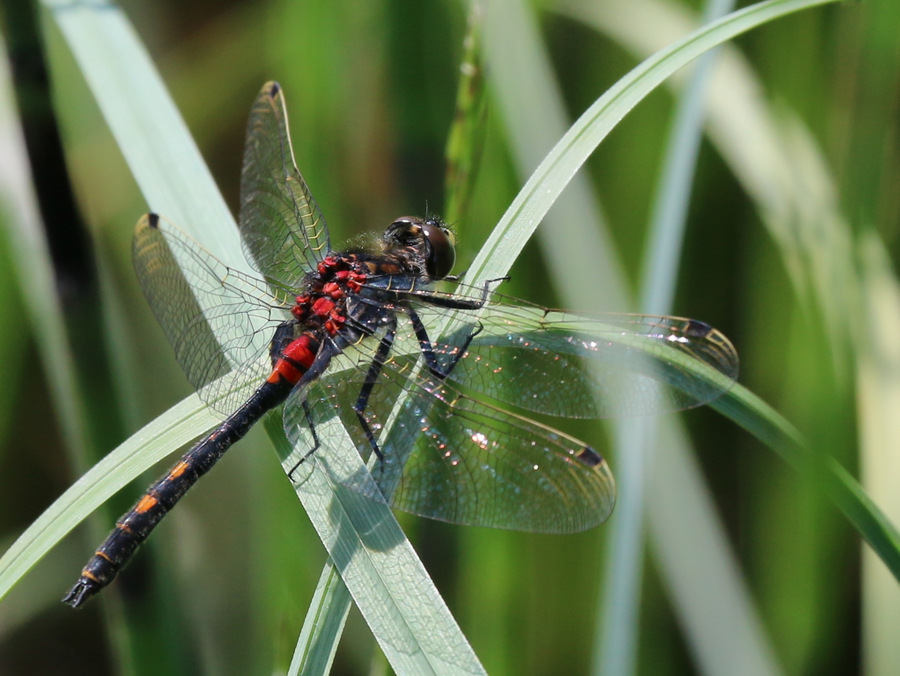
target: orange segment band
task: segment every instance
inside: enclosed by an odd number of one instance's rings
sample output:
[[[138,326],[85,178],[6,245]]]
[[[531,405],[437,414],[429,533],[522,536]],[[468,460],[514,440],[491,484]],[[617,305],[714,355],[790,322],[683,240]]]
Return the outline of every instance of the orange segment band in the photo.
[[[154,507],[159,502],[156,498],[148,494],[143,496],[136,506],[135,505],[134,511],[138,513],[144,513],[148,511]]]
[[[168,478],[176,478],[181,476],[185,472],[189,465],[185,461],[180,461],[171,469],[169,473]]]

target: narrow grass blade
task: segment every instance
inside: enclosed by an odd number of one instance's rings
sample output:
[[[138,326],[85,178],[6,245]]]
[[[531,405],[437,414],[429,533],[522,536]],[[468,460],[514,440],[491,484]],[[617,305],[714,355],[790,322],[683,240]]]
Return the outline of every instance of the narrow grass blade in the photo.
[[[333,661],[352,601],[348,589],[330,561],[323,570],[297,643],[288,674],[325,674],[330,673]]]
[[[4,596],[16,582],[66,535],[112,495],[154,464],[197,436],[197,431],[210,427],[217,419],[194,394],[173,407],[140,430],[96,464],[49,507],[13,544],[0,559],[0,599]],[[65,587],[61,582],[60,595]]]
[[[800,240],[783,248],[791,258],[800,248],[812,252],[807,282],[798,283],[798,289],[813,288],[820,303],[824,304],[828,335],[847,336],[850,329],[843,322],[859,325],[855,312],[849,310],[856,293],[852,274],[851,243],[837,211],[833,194],[823,191],[828,182],[827,173],[808,134],[803,134],[794,118],[782,110],[780,123],[755,102],[752,92],[758,91],[759,84],[753,81],[745,63],[726,49],[721,70],[716,77],[731,83],[733,88],[714,87],[716,91],[724,89],[728,95],[715,95],[710,106],[711,136],[735,172],[760,206],[760,210],[780,242],[787,236],[782,228],[802,226]],[[831,460],[825,460],[822,477],[831,496],[896,576],[898,572],[895,528],[846,472]],[[712,405],[745,428],[795,466],[805,466],[807,453],[799,433],[777,413],[749,392],[737,387],[729,397]],[[651,49],[656,45],[648,44],[646,31],[628,31],[622,21],[614,22],[616,3],[609,3],[610,13],[589,11],[567,2],[567,13],[602,28],[611,27],[616,37],[635,50]],[[770,11],[772,3],[761,3],[736,14],[757,9]],[[803,268],[792,257],[787,264],[794,273]],[[673,15],[667,15],[665,25],[677,24]],[[817,205],[815,213],[808,213],[808,204]],[[740,392],[741,406],[731,401]]]
[[[492,59],[494,78],[508,77],[511,72],[511,80],[516,78],[515,69],[520,67],[520,63],[533,64],[535,59],[529,56],[522,56],[529,54],[528,49],[522,45],[520,36],[527,33],[522,27],[522,22],[516,19],[509,2],[503,6],[503,19],[498,18],[493,22],[489,22],[489,26],[495,24],[507,29],[502,37],[495,35],[486,43],[503,46],[497,48],[496,59]],[[584,245],[582,235],[583,227],[578,230],[578,245],[566,247],[560,261],[554,262],[554,249],[545,247],[546,254],[550,265],[563,272],[574,268],[580,271],[577,282],[580,289],[601,289],[605,288],[602,280],[592,278],[596,269],[607,270],[615,267],[599,261],[607,252],[606,247]],[[747,648],[746,653],[772,654],[764,649],[765,641],[759,628],[759,623],[748,602],[749,596],[739,583],[740,576],[727,565],[732,558],[725,556],[720,558],[727,564],[722,568],[733,572],[730,578],[737,586],[721,585],[725,588],[734,588],[735,592],[732,596],[736,599],[742,599],[743,603],[732,607],[746,608],[747,621],[731,621],[728,626],[749,628],[743,635],[747,637],[745,643],[749,646],[760,644],[757,649]],[[501,98],[501,105],[506,111],[507,118],[516,118],[527,117],[527,113],[522,112],[524,104],[521,94],[521,88],[514,85],[499,86]],[[550,69],[536,67],[526,68],[530,81],[527,89],[529,100],[534,99],[546,105],[546,100],[554,95],[553,87],[542,86],[540,74]],[[533,129],[527,128],[512,135],[514,143],[521,139],[527,143],[542,131]],[[585,249],[595,258],[590,265],[579,265],[573,262],[572,256]],[[627,625],[629,621],[623,619],[631,616],[628,612],[622,613],[622,608],[617,606],[616,611],[616,627],[621,630],[623,624]],[[621,568],[631,571],[639,570],[639,565],[634,564],[633,555],[624,559]],[[640,524],[631,523],[627,528],[630,536],[640,532]],[[584,213],[578,217],[568,219],[574,223],[582,224],[588,220]],[[554,227],[553,239],[562,239],[560,230],[564,225]],[[559,279],[565,281],[571,275],[561,274],[554,276],[554,280]],[[568,134],[572,134],[578,125],[588,117],[587,112]],[[508,54],[515,54],[515,64],[511,64],[509,58],[503,58]],[[628,586],[616,583],[615,587],[618,591]],[[623,491],[634,487],[626,481]],[[724,536],[719,532],[718,538],[721,545]],[[633,450],[633,445],[629,445],[629,455]],[[727,552],[727,546],[717,548]],[[617,512],[617,518],[621,518],[623,513]],[[509,42],[516,39],[515,47]],[[603,651],[605,655],[612,654],[608,651]],[[592,110],[600,104],[599,100]],[[617,283],[621,289],[622,282]],[[586,131],[580,137],[586,136]],[[640,578],[634,577],[635,582]]]
[[[234,221],[197,147],[133,27],[119,9],[105,2],[97,1],[44,0],[43,4],[50,12],[66,40],[135,179],[151,210],[164,215],[176,223],[226,264],[241,269],[247,268]],[[132,222],[122,226],[131,229]]]
[[[643,563],[643,528],[645,516],[649,522],[652,549],[657,553],[662,576],[669,581],[669,591],[685,626],[696,661],[711,672],[731,661],[747,666],[749,673],[774,673],[774,656],[717,514],[680,421],[666,419],[645,424],[626,420],[620,429],[621,452],[616,474],[624,489],[618,501],[618,519],[612,524],[610,563],[605,585],[600,641],[597,647],[598,673],[624,674],[633,672],[637,654],[639,605]],[[671,314],[686,223],[687,210],[702,132],[705,100],[716,52],[711,51],[701,57],[691,70],[686,88],[679,93],[662,168],[662,178],[654,199],[640,283],[639,311],[657,314]],[[701,580],[686,585],[684,571],[696,570],[699,556],[709,564],[700,579],[718,590],[714,597],[697,592]],[[730,0],[712,0],[706,5],[706,24],[728,13],[734,5]],[[694,536],[695,547],[683,548],[687,521]],[[722,650],[722,631],[729,635],[729,651]],[[652,481],[661,477],[682,476],[681,480]],[[664,438],[666,453],[654,452]],[[671,486],[679,486],[676,496]]]
[[[584,112],[537,167],[502,218],[470,268],[468,282],[473,283],[505,276],[525,243],[587,158],[605,137],[634,106],[676,71],[710,49],[745,32],[782,16],[820,5],[833,3],[838,0],[770,0],[743,9],[698,30],[647,59],[621,79]]]
[[[862,271],[861,282],[867,302],[864,308],[865,323],[872,331],[863,338],[867,343],[858,369],[858,389],[860,430],[861,478],[873,496],[895,523],[900,522],[900,493],[896,489],[900,476],[900,455],[897,451],[900,434],[900,420],[896,414],[900,403],[900,389],[896,375],[900,370],[900,349],[895,338],[900,332],[900,289],[886,249],[874,232],[863,234],[860,261]],[[900,626],[900,586],[871,551],[863,551],[863,636],[866,664],[872,674],[890,674],[900,663],[900,646],[893,639],[895,628]]]
[[[174,220],[223,261],[237,267],[245,267],[236,228],[226,226],[233,221],[177,111],[132,27],[118,9],[104,3],[49,1],[45,3],[67,39],[139,185],[152,209]],[[364,533],[355,532],[356,526],[370,522],[372,505],[342,502],[340,497],[324,497],[322,492],[311,500],[301,488],[297,492],[303,502],[315,508],[309,515],[334,559],[345,564],[339,567],[352,595],[398,671],[409,662],[438,669],[479,673],[480,666],[395,521],[391,527],[391,545],[376,554],[365,549],[370,545]],[[417,632],[419,616],[429,617],[428,636]],[[340,513],[339,527],[336,531],[331,518]],[[389,511],[377,518],[393,521]],[[352,449],[348,454],[358,461],[358,455]],[[345,551],[347,539],[355,544]],[[195,435],[206,427],[194,427]],[[331,491],[329,486],[320,486],[322,491]]]
[[[79,388],[56,289],[54,273],[34,190],[29,180],[31,172],[23,134],[14,104],[15,99],[4,45],[0,35],[0,51],[4,56],[0,70],[0,154],[5,160],[0,166],[0,203],[3,209],[2,236],[6,238],[15,275],[25,303],[24,310],[33,335],[42,337],[37,344],[44,371],[53,376],[48,379],[53,398],[53,405],[59,416],[75,463],[84,465],[89,441],[78,394]]]
[[[329,551],[334,566],[349,589],[390,664],[399,673],[421,674],[442,673],[484,673],[482,668],[463,635],[456,629],[451,615],[388,506],[366,498],[360,494],[333,484],[329,472],[313,472],[298,490],[298,495],[309,513],[324,514],[326,518],[313,520],[313,524]],[[341,594],[335,590],[329,604],[313,605],[313,619],[307,618],[301,642],[294,654],[305,657],[301,662],[310,669],[313,664],[325,665],[339,636],[337,630],[342,623],[346,603]],[[356,475],[367,470],[359,455],[354,454],[329,454],[330,471],[339,476]],[[277,416],[268,416],[264,423],[283,454],[286,470],[296,465],[296,449],[276,437],[282,423]],[[315,625],[326,625],[326,631],[314,631]],[[327,425],[317,428],[327,436]]]
[[[483,149],[487,115],[486,92],[482,51],[482,32],[483,10],[481,2],[471,2],[469,12],[467,31],[464,46],[465,51],[460,68],[460,80],[457,88],[456,105],[453,122],[448,137],[445,154],[447,159],[445,182],[445,219],[451,224],[466,220],[470,199],[476,183],[479,161]]]
[[[709,405],[738,424],[780,455],[792,466],[805,471],[811,470],[816,472],[815,476],[822,484],[823,489],[889,569],[896,579],[900,582],[900,533],[854,478],[832,458],[820,456],[806,447],[799,432],[786,420],[758,397],[742,386],[736,385],[728,394]]]

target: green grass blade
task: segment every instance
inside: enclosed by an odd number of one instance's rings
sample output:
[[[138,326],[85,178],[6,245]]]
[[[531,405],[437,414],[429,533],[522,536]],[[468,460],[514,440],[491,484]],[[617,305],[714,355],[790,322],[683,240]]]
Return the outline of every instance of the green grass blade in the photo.
[[[660,445],[647,476],[647,543],[674,609],[680,629],[684,634],[698,673],[730,673],[738,664],[743,674],[778,674],[784,671],[761,617],[754,605],[758,602],[746,580],[746,572],[735,560],[736,556],[716,505],[715,497],[698,462],[696,453],[680,420],[664,417],[658,422],[657,437]]]
[[[234,222],[147,54],[127,20],[115,7],[97,3],[48,2],[44,3],[62,30],[138,183],[151,208],[171,218],[226,263],[245,268],[236,229],[226,225]],[[331,550],[332,558],[347,563],[341,570],[351,592],[388,656],[402,666],[412,660],[415,665],[430,665],[438,669],[455,668],[470,672],[480,671],[477,661],[399,528],[391,531],[392,547],[368,556],[366,535],[354,532],[357,523],[367,523],[371,515],[364,504],[352,503],[341,514],[339,534],[363,548],[350,547],[352,556],[341,550]],[[345,505],[340,499],[318,496],[312,499],[298,489],[301,500],[317,509],[309,515],[320,534],[333,534],[332,509]],[[428,616],[432,622],[427,636],[417,632],[415,617]],[[387,615],[384,597],[371,592],[370,579],[384,580],[377,591],[391,596]],[[336,537],[325,542],[327,546],[342,548],[346,541]],[[193,435],[208,429],[194,418]],[[394,519],[378,511],[378,519]],[[396,571],[408,576],[398,580]]]
[[[344,628],[351,601],[349,591],[330,562],[323,570],[307,615],[288,671],[288,675],[299,674],[325,674],[330,673],[339,640]]]
[[[860,439],[860,470],[861,480],[881,507],[896,523],[900,521],[900,494],[896,489],[896,480],[900,472],[900,456],[895,452],[896,440],[900,438],[900,419],[896,414],[900,393],[900,384],[897,379],[900,350],[896,337],[900,331],[900,287],[886,247],[874,232],[863,233],[860,248],[861,285],[866,299],[863,309],[864,323],[872,329],[863,337],[864,351],[858,363],[858,387]],[[900,625],[900,587],[879,559],[869,551],[863,551],[863,640],[865,660],[871,665],[871,673],[891,673],[900,662],[900,650],[893,640],[894,628]]]
[[[177,224],[224,262],[238,268],[247,269],[234,220],[217,187],[191,135],[174,105],[154,65],[130,23],[121,11],[103,2],[70,2],[66,0],[45,0],[44,4],[61,30],[150,209],[164,215]],[[132,228],[135,223],[126,223],[122,227]]]
[[[4,58],[0,68],[0,120],[0,150],[6,161],[0,171],[0,200],[3,206],[3,235],[11,255],[12,270],[23,293],[25,315],[34,335],[39,335],[38,348],[44,371],[54,377],[49,379],[54,405],[64,430],[75,463],[84,464],[89,444],[88,433],[84,423],[85,416],[80,406],[79,386],[70,348],[66,339],[67,333],[56,289],[56,281],[33,186],[29,180],[31,170],[17,111],[8,63]],[[6,47],[0,43],[0,49],[5,57]]]
[[[505,276],[524,245],[575,174],[598,145],[633,107],[675,72],[709,50],[747,31],[789,14],[821,5],[834,3],[838,0],[770,0],[746,8],[696,31],[646,60],[621,79],[584,112],[537,167],[502,218],[470,268],[467,280],[471,283]]]
[[[815,148],[815,136],[799,124],[799,117],[783,106],[775,110],[758,92],[766,87],[760,82],[747,61],[731,45],[724,48],[709,99],[709,138],[757,205],[764,223],[769,228],[802,299],[800,306],[806,313],[813,302],[821,306],[826,326],[821,332],[835,348],[829,356],[839,371],[848,336],[861,324],[854,310],[853,247],[846,224],[838,212],[833,183],[821,152]],[[593,26],[640,57],[654,52],[691,29],[696,19],[676,5],[652,0],[613,0],[607,3],[590,5],[574,2],[561,2],[556,5],[570,17]],[[714,608],[699,609],[692,599],[692,606],[709,620],[711,636],[722,623]],[[650,21],[634,22],[634,14]],[[681,578],[690,584],[690,570]],[[698,625],[683,617],[686,626]],[[664,511],[656,510],[652,513],[664,516]],[[680,584],[673,579],[669,587]],[[721,599],[722,604],[737,605]],[[653,530],[664,534],[662,527]]]
[[[806,305],[813,302],[821,309],[834,355],[842,355],[856,322],[856,280],[854,275],[853,246],[846,221],[840,213],[832,177],[811,130],[805,128],[798,115],[783,106],[776,107],[758,94],[765,87],[747,59],[729,44],[722,51],[711,88],[708,109],[707,135],[745,190],[751,196],[767,229],[776,241],[794,287]],[[572,2],[561,2],[564,13],[599,29],[639,57],[654,52],[691,28],[694,18],[678,7],[658,0],[616,0],[592,7]],[[655,16],[655,32],[648,32],[628,21],[623,12],[627,9]],[[835,363],[839,371],[847,367]]]
[[[33,335],[40,335],[39,352],[44,370],[54,376],[49,379],[54,406],[66,435],[75,465],[84,464],[89,443],[84,414],[80,406],[79,386],[56,289],[53,269],[32,185],[28,180],[31,172],[17,113],[13,105],[15,100],[6,59],[0,63],[0,120],[0,151],[6,160],[0,172],[0,203],[3,207],[2,236],[10,254],[11,267],[24,300],[23,308]],[[36,531],[32,528],[20,537],[0,559],[0,599],[53,545],[39,540],[37,553],[26,551],[25,544],[36,538]],[[5,55],[5,47],[0,44],[0,50]]]
[[[197,436],[198,431],[209,427],[218,420],[194,394],[173,407],[140,430],[96,464],[51,505],[13,544],[0,559],[0,599],[4,596],[15,583],[65,536],[97,508],[142,472]],[[61,594],[65,586],[61,583]]]
[[[490,5],[486,27],[485,49],[491,75],[491,83],[519,174],[524,182],[547,156],[549,150],[564,136],[571,123],[547,58],[536,47],[537,24],[521,3],[495,3]],[[595,307],[596,294],[588,292],[588,288],[603,289],[605,310],[628,310],[625,276],[619,257],[615,255],[615,243],[607,229],[590,180],[579,173],[565,187],[564,195],[546,216],[546,223],[537,233],[543,251],[551,267],[550,279],[571,308]],[[577,276],[568,274],[572,269],[590,270],[595,277],[590,284],[584,284]]]
[[[672,130],[663,161],[662,177],[654,202],[641,279],[640,311],[655,314],[671,314],[686,225],[688,205],[703,129],[704,105],[717,52],[708,52],[695,65],[689,77],[687,85],[677,100],[673,117]],[[734,6],[733,0],[708,0],[706,7],[705,24],[726,15]]]
[[[503,36],[494,35],[486,41],[488,45],[502,45],[496,48],[497,58],[490,60],[496,71],[502,71],[505,76],[509,70],[520,68],[523,62],[530,66],[522,68],[530,79],[527,89],[529,100],[539,101],[542,105],[546,106],[547,99],[553,95],[552,88],[548,93],[548,88],[535,84],[534,79],[540,80],[536,73],[542,70],[532,66],[534,60],[527,56],[523,57],[523,53],[528,54],[522,47],[520,38],[512,47],[511,41],[516,40],[524,31],[521,24],[510,17],[511,12],[510,4],[503,5],[503,18],[488,23],[499,25],[507,30]],[[615,268],[604,261],[595,260],[589,265],[580,265],[572,261],[572,255],[577,256],[580,250],[588,251],[591,255],[602,257],[608,247],[584,245],[582,234],[585,228],[579,230],[578,247],[569,246],[564,253],[561,264],[553,265],[553,252],[548,252],[549,264],[563,272],[563,274],[553,275],[554,281],[567,279],[572,276],[564,274],[565,269],[577,269],[581,271],[578,276],[577,284],[582,288],[599,289],[604,289],[609,285],[604,285],[603,281],[589,278],[596,269],[607,270]],[[729,626],[739,626],[748,628],[743,634],[749,638],[745,643],[748,647],[746,651],[749,654],[771,654],[762,648],[766,642],[759,630],[759,623],[747,601],[749,597],[741,584],[739,575],[733,573],[729,578],[734,584],[729,586],[734,590],[731,596],[736,599],[743,599],[743,604],[732,604],[734,608],[742,607],[747,609],[745,613],[746,619],[739,622],[731,622]],[[591,131],[579,128],[593,110],[602,109],[601,102],[608,98],[612,101],[607,103],[609,111],[616,109],[612,102],[617,92],[627,91],[627,87],[620,89],[627,82],[626,78],[603,97],[578,121],[568,133],[566,138],[577,136],[582,139],[587,138]],[[516,103],[504,105],[507,111],[507,117],[513,116],[518,117],[527,116],[528,112],[522,113],[524,103],[520,94],[516,97],[512,97]],[[534,194],[539,198],[547,195],[552,200],[555,196],[554,190],[547,188],[547,183],[539,183],[539,189],[535,189]],[[537,129],[527,128],[526,131],[512,134],[514,139],[518,137],[529,140],[542,132]],[[515,54],[515,63],[506,68],[501,68],[496,65],[498,61],[502,62],[506,54]],[[633,570],[639,569],[627,556],[619,568]],[[583,224],[588,220],[583,217],[568,218],[571,223]],[[616,611],[610,611],[616,613],[616,618],[619,628],[628,622],[622,622],[623,614]],[[732,559],[726,554],[720,559],[726,563],[722,570],[731,570],[727,565]],[[512,84],[505,87],[517,94],[523,87]],[[720,532],[721,528],[715,524],[720,542],[724,540],[724,535]],[[561,154],[566,151],[560,148],[565,144],[565,138],[557,147]],[[554,232],[554,238],[561,239],[558,226]],[[628,533],[632,534],[640,530],[639,526],[635,529],[629,528]],[[593,147],[588,145],[585,156],[593,151]],[[676,53],[677,45],[670,48],[670,53]],[[501,92],[501,107],[504,107],[503,92]],[[560,166],[568,158],[559,160]],[[552,152],[545,164],[549,164],[549,158],[554,155]],[[616,584],[616,589],[620,589],[623,585]],[[602,132],[597,131],[598,137],[602,137]],[[499,273],[495,268],[490,274]],[[622,517],[621,513],[617,511],[617,518]],[[622,283],[618,281],[618,288],[622,288]],[[727,547],[718,549],[727,552]],[[541,119],[546,119],[548,115],[543,115]],[[503,239],[503,244],[507,245],[507,240]],[[542,172],[540,167],[535,174]],[[634,450],[630,446],[629,453]],[[495,13],[500,11],[495,7]],[[629,617],[626,612],[623,617]],[[540,219],[534,217],[535,222]],[[503,236],[508,236],[504,231]],[[655,57],[648,60],[653,61]]]
[[[313,520],[313,524],[329,551],[333,564],[349,589],[390,664],[399,673],[423,674],[436,673],[484,673],[463,634],[452,630],[455,622],[388,506],[368,499],[357,493],[333,484],[329,476],[359,475],[366,467],[357,453],[341,456],[329,455],[329,472],[315,472],[306,480],[298,495],[309,513],[325,513],[327,518]],[[346,604],[337,590],[330,598],[331,607],[327,604],[313,606],[314,619],[307,618],[304,630],[308,643],[300,644],[295,654],[304,655],[303,666],[312,668],[313,660],[323,666],[339,635],[336,630],[343,621],[342,611]],[[278,445],[285,458],[283,465],[288,470],[296,465],[296,452],[284,441]],[[268,416],[265,424],[274,438],[281,426],[277,416]],[[312,625],[323,624],[331,631],[314,631]],[[327,425],[317,428],[327,436]]]
[[[729,657],[746,666],[759,659],[761,671],[774,672],[772,651],[739,570],[733,563],[729,543],[700,473],[695,469],[694,454],[679,420],[644,422],[625,421],[620,428],[621,452],[617,466],[617,479],[624,488],[617,502],[617,517],[610,529],[611,552],[604,588],[601,630],[595,656],[597,673],[632,673],[637,655],[638,621],[620,621],[624,618],[638,618],[643,566],[644,523],[647,518],[663,576],[670,580],[669,590],[687,626],[697,660],[713,670],[723,668],[718,640],[701,638],[704,629],[714,623],[717,628],[729,627],[731,636]],[[688,205],[702,133],[705,98],[716,53],[711,51],[702,56],[691,70],[687,85],[677,98],[670,135],[662,164],[662,177],[654,199],[642,269],[638,310],[654,314],[671,314],[683,244]],[[715,554],[706,561],[717,561],[703,581],[719,589],[716,605],[701,601],[704,596],[678,594],[685,588],[675,570],[690,569],[699,552]],[[670,508],[645,509],[667,499],[678,504],[680,518],[689,521],[697,539],[690,551],[677,545],[680,539],[672,536],[685,527],[672,523]],[[734,7],[730,0],[707,2],[705,24],[725,15]],[[680,469],[684,479],[653,487],[653,478],[662,474],[672,477]],[[655,448],[666,438],[666,456],[658,460]],[[673,498],[670,487],[679,486],[680,496]],[[666,547],[671,538],[677,546]],[[703,537],[707,546],[698,544]]]
[[[745,429],[767,446],[779,453],[789,464],[803,471],[813,471],[825,491],[864,539],[882,560],[897,580],[900,581],[900,533],[852,476],[830,456],[823,457],[808,449],[798,431],[785,419],[756,395],[738,384],[728,394],[709,405]]]
[[[16,322],[30,322],[46,383],[50,393],[50,401],[42,406],[55,413],[60,425],[60,447],[67,451],[68,461],[63,464],[81,474],[109,447],[101,440],[112,438],[110,432],[117,427],[121,401],[100,403],[92,395],[109,392],[104,389],[106,375],[99,352],[91,353],[90,348],[108,344],[97,319],[101,311],[96,304],[77,304],[91,296],[90,273],[82,277],[74,294],[66,294],[65,250],[58,245],[51,257],[50,248],[29,181],[32,172],[23,149],[7,149],[3,156],[21,163],[15,174],[15,216],[5,224],[15,251],[12,268],[17,270],[23,290],[24,310]],[[6,595],[50,548],[89,513],[60,507],[74,495],[69,492],[14,541],[0,563],[0,595]],[[148,642],[155,639],[172,649],[160,649],[143,665],[147,669],[167,667],[183,653],[166,640],[166,625],[151,622],[152,629],[142,631],[140,639],[123,620],[122,607],[116,594],[112,594],[105,611],[110,648],[115,660],[125,663],[138,659],[144,639]],[[45,566],[28,578],[18,591],[17,598],[34,613],[61,609],[60,601],[67,587],[77,579],[73,542],[66,545],[73,556],[64,578],[51,566]],[[90,525],[90,538],[99,540],[106,530],[96,519]],[[29,149],[38,164],[33,171],[43,171],[39,163],[48,157],[33,145]],[[69,232],[56,229],[54,246],[65,242]],[[101,365],[82,360],[87,353],[100,358]],[[147,620],[155,610],[145,607],[140,618]],[[36,371],[30,375],[34,383],[41,383],[41,374]],[[55,205],[44,202],[40,208],[52,211]],[[28,593],[36,585],[41,585],[41,594]],[[11,125],[17,114],[12,112],[8,118]],[[22,107],[22,115],[27,115],[27,101]],[[6,103],[15,99],[10,95],[3,98]],[[178,621],[170,615],[170,627]],[[33,487],[23,487],[22,491],[33,491]],[[88,550],[79,547],[82,557]]]
[[[483,149],[486,130],[487,101],[482,53],[482,32],[483,10],[480,3],[474,2],[470,4],[463,59],[460,68],[460,79],[457,90],[453,124],[448,135],[445,153],[447,160],[445,180],[445,207],[444,218],[451,225],[467,219],[471,197],[477,178],[477,169]]]
[[[717,96],[710,110],[714,139],[759,204],[768,225],[781,229],[773,231],[780,241],[788,237],[782,228],[803,226],[802,238],[812,243],[807,247],[798,243],[784,247],[789,256],[800,256],[798,249],[815,249],[808,278],[821,303],[833,304],[824,312],[829,328],[846,321],[857,324],[856,313],[847,310],[854,286],[851,274],[850,245],[831,196],[823,193],[823,166],[816,166],[817,154],[809,139],[783,111],[781,125],[753,106],[748,93],[759,86],[746,81],[746,66],[737,62],[734,53],[727,57],[727,70],[718,76],[738,84],[727,101]],[[831,459],[825,461],[821,477],[828,493],[896,576],[897,570],[897,531],[855,481]],[[738,389],[712,406],[731,418],[795,466],[804,466],[809,461],[799,434],[778,414],[756,397],[742,388]],[[734,117],[732,106],[751,112],[752,116],[736,116],[748,127],[741,131],[751,140],[742,146],[735,139],[739,130],[726,127],[726,119]],[[848,328],[838,326],[827,335],[847,336]],[[820,207],[812,216],[802,214],[810,202]],[[794,176],[787,180],[788,174],[797,174],[798,163],[810,176]],[[789,260],[787,265],[794,272],[803,266]],[[761,146],[767,148],[761,164],[758,159]],[[636,44],[640,36],[627,37],[622,38]],[[798,283],[800,289],[807,288],[807,283]]]

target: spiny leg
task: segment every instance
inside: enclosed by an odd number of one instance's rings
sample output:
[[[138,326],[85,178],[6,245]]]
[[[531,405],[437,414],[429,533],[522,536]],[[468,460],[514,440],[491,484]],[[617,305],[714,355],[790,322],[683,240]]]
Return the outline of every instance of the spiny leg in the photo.
[[[304,399],[301,405],[303,410],[307,425],[313,438],[313,446],[303,454],[303,455],[292,467],[287,474],[290,481],[294,482],[294,472],[310,457],[320,448],[320,442],[312,416],[308,400]]]
[[[422,321],[413,308],[405,308],[419,343],[421,352],[430,372],[439,380],[444,380],[450,375],[468,348],[474,338],[483,331],[483,325],[479,322],[477,328],[467,336],[460,347],[455,349],[449,364],[445,367],[439,363],[435,354],[433,344]]]
[[[317,379],[323,374],[330,364],[331,358],[341,350],[331,341],[323,342],[313,362],[294,387],[294,391],[303,391],[309,384]],[[288,478],[293,481],[293,475],[302,463],[314,454],[320,448],[320,442],[308,400],[304,397],[301,404],[308,427],[313,437],[313,446],[305,452],[303,456],[292,466],[288,473]]]
[[[420,346],[423,357],[432,375],[441,380],[446,379],[454,369],[475,337],[484,330],[483,324],[479,323],[477,328],[467,336],[460,347],[456,349],[449,364],[444,367],[439,363],[431,340],[423,323],[414,308],[407,305],[404,309],[409,317]],[[419,296],[418,300],[434,306],[466,310],[478,310],[486,304],[491,293],[491,285],[507,281],[508,277],[485,280],[482,292],[482,296],[480,300],[462,299],[437,295]]]
[[[386,362],[392,348],[396,333],[396,323],[394,320],[380,342],[377,350],[368,370],[358,398],[353,407],[364,433],[374,453],[379,460],[383,460],[383,456],[373,433],[365,417],[365,412],[368,405],[368,400],[380,374],[382,368]]]

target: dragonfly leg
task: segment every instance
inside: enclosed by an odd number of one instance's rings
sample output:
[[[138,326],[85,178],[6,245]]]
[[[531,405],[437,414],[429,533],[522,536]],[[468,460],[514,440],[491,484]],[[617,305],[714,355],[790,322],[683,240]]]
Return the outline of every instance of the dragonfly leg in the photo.
[[[486,280],[484,284],[482,300],[482,305],[486,302],[491,293],[491,285],[495,284],[499,285],[510,280],[510,278],[508,275],[502,277]]]
[[[333,356],[339,352],[339,348],[331,341],[323,342],[314,360],[298,382],[294,386],[294,391],[303,390],[312,382],[319,378],[327,368]],[[300,466],[320,448],[320,442],[308,400],[304,397],[301,402],[307,425],[313,437],[313,446],[307,450],[288,472],[288,478],[294,482],[293,474]],[[289,324],[285,323],[279,330]]]
[[[370,365],[358,398],[353,407],[364,433],[374,453],[379,460],[383,460],[383,456],[369,424],[365,417],[365,412],[368,405],[368,400],[380,373],[392,348],[396,333],[396,324],[394,321],[381,340],[373,360]]]
[[[307,425],[313,438],[313,445],[292,467],[288,473],[289,480],[294,481],[294,472],[310,457],[320,448],[320,442],[312,416],[310,407],[308,402],[305,398],[301,404],[306,420]]]
[[[449,363],[443,367],[438,361],[434,351],[433,344],[428,336],[426,328],[416,312],[411,306],[403,308],[409,317],[416,335],[419,341],[423,357],[432,375],[441,380],[446,379],[454,369],[472,341],[484,329],[483,325],[479,323],[477,328],[467,336],[460,347],[456,349]],[[426,302],[431,305],[453,309],[478,310],[486,304],[492,291],[492,285],[508,281],[508,277],[485,280],[481,300],[447,298],[439,295],[418,296],[417,300]]]
[[[466,337],[461,346],[455,349],[449,363],[445,367],[439,363],[435,354],[433,344],[430,339],[423,323],[414,309],[410,307],[405,309],[409,317],[420,346],[421,351],[426,364],[433,375],[440,380],[446,379],[452,372],[474,338],[484,330],[483,325],[479,322],[477,328]]]

